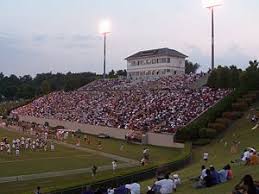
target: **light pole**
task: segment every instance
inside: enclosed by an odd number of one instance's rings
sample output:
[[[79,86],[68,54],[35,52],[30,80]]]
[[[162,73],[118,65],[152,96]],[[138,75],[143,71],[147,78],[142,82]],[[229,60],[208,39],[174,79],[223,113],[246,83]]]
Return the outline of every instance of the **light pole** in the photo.
[[[104,51],[103,55],[104,53],[103,60],[103,79],[105,79],[106,75],[106,44],[107,34],[110,33],[110,22],[107,20],[105,20],[101,22],[99,27],[100,33],[103,35],[104,39],[103,37],[104,43]]]
[[[211,10],[211,70],[213,70],[215,65],[213,64],[215,64],[214,49],[214,42],[215,38],[214,33],[214,7],[219,6],[223,4],[223,0],[203,0],[203,5],[206,9],[207,8]]]

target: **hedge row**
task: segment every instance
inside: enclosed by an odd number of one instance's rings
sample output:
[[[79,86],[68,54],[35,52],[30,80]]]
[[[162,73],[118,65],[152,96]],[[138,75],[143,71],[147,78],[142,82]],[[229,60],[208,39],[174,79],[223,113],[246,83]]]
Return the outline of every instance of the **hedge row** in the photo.
[[[201,128],[199,131],[199,137],[202,138],[206,138],[213,139],[217,134],[217,130],[210,128]]]

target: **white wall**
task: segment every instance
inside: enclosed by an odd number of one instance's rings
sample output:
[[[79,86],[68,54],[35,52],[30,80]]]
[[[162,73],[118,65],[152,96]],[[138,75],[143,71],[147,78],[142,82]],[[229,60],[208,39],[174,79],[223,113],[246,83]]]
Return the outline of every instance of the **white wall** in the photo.
[[[48,122],[50,126],[63,126],[67,129],[70,129],[75,130],[79,129],[83,132],[88,134],[97,135],[101,133],[105,133],[111,137],[118,139],[125,140],[125,135],[127,134],[128,130],[124,129],[113,128],[100,126],[91,125],[74,122],[63,121],[55,119],[49,119],[39,118],[28,116],[20,116],[19,114],[19,119],[20,121],[33,122],[44,125],[43,124],[46,122]],[[164,134],[152,133],[148,133],[148,141],[147,139],[148,144],[153,145],[166,147],[179,148],[183,148],[185,144],[182,144],[174,143],[173,134]]]
[[[184,58],[172,57],[162,56],[164,57],[148,58],[146,57],[142,59],[134,60],[128,60],[127,63],[127,71],[129,76],[132,72],[141,72],[156,71],[168,69],[170,70],[170,72],[166,72],[166,74],[152,75],[145,76],[143,75],[135,75],[130,77],[134,78],[132,79],[140,77],[145,79],[145,77],[159,77],[167,75],[174,75],[176,71],[176,74],[184,74],[185,70],[185,60]],[[145,64],[141,64],[137,65],[137,61],[143,60],[144,61],[148,60],[152,61],[153,59],[158,60],[156,59],[161,59],[163,58],[170,58],[170,63],[165,63]],[[134,65],[130,64],[133,62],[131,61],[136,61],[136,64]]]

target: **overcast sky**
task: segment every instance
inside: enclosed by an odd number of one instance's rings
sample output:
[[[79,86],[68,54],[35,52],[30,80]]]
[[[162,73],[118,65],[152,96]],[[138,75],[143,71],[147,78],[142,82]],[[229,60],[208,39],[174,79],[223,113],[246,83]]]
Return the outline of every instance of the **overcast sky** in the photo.
[[[98,24],[104,18],[108,18],[112,23],[112,33],[108,35],[107,46],[107,69],[123,69],[127,67],[124,58],[140,50],[164,47],[173,48],[189,56],[190,60],[201,64],[203,69],[207,69],[210,62],[210,19],[209,10],[202,7],[201,0],[0,0],[0,70],[6,74],[14,73],[19,75],[30,74],[34,75],[40,72],[75,72],[90,71],[101,73],[102,69],[103,42],[101,37],[98,33]],[[259,0],[225,0],[224,5],[215,9],[216,56],[216,64],[230,65],[235,64],[242,68],[246,67],[248,60],[259,58]]]

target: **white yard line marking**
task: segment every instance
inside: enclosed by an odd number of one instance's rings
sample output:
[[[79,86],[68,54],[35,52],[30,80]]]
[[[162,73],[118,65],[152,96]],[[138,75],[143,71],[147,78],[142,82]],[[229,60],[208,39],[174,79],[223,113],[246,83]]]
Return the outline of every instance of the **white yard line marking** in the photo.
[[[52,172],[39,173],[35,174],[23,175],[12,176],[6,177],[0,177],[0,184],[3,183],[13,182],[20,181],[27,181],[31,180],[48,178],[55,177],[59,177],[71,175],[82,174],[86,173],[88,174],[92,172],[92,168],[90,166],[89,168],[85,168],[69,170],[60,171]],[[111,165],[102,165],[104,166],[99,166],[98,169],[97,173],[100,172],[109,170],[113,169]],[[123,168],[132,167],[136,166],[133,164],[125,163],[118,165],[118,169]]]
[[[1,161],[0,164],[10,163],[23,162],[30,161],[45,160],[53,160],[58,159],[71,158],[71,156],[66,156],[62,157],[50,157],[42,158],[26,159],[17,159],[5,161]],[[73,157],[86,157],[93,156],[93,154],[90,154],[86,155],[73,155]]]

